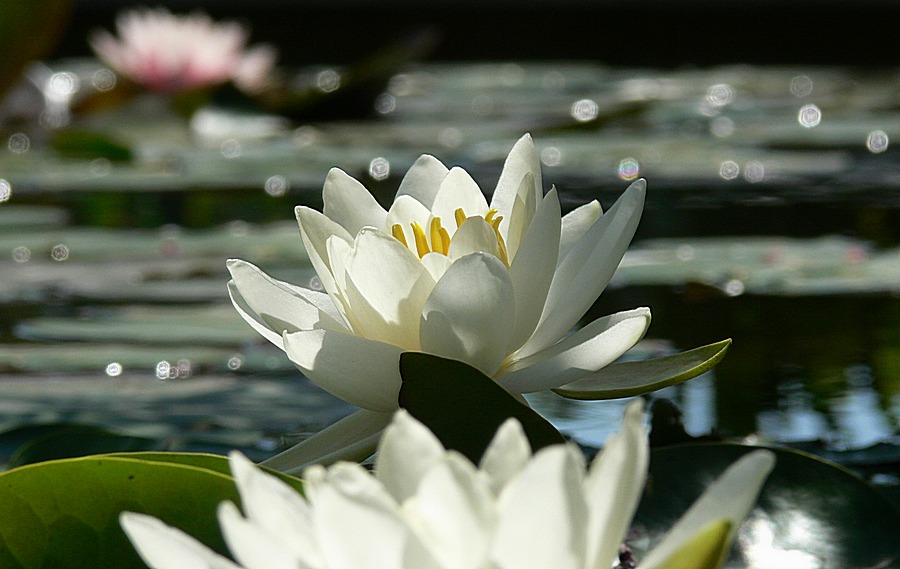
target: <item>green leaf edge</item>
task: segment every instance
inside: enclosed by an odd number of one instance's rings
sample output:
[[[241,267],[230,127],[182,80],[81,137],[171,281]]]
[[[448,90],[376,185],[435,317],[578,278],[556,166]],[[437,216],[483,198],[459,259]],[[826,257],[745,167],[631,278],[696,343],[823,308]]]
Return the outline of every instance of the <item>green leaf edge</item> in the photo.
[[[611,364],[585,377],[553,390],[557,394],[570,399],[587,400],[603,400],[630,397],[654,391],[689,380],[715,367],[723,358],[732,342],[731,338],[661,358]],[[578,384],[584,381],[595,383],[600,382],[609,385],[599,389],[579,389]],[[666,372],[669,366],[679,369],[673,376]],[[688,360],[685,362],[671,366],[672,361]],[[640,379],[646,377],[654,378],[648,382]]]

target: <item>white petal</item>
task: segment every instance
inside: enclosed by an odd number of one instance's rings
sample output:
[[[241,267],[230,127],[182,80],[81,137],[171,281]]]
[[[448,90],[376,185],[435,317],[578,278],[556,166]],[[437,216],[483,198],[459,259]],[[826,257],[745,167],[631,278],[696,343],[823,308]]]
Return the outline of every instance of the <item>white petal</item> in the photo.
[[[596,199],[582,205],[567,214],[562,218],[560,244],[559,257],[559,262],[561,262],[569,252],[574,245],[582,239],[589,228],[600,219],[602,212],[602,207]]]
[[[345,228],[349,234],[355,235],[364,227],[368,226],[381,228],[384,224],[387,213],[366,188],[359,182],[341,170],[333,167],[327,175],[323,190],[323,214]]]
[[[365,227],[358,235],[352,251],[347,261],[347,287],[345,293],[350,306],[354,331],[363,337],[400,346],[409,350],[419,350],[419,320],[422,308],[435,283],[430,274],[416,257],[396,239],[380,231]]]
[[[233,451],[229,456],[230,470],[236,481],[241,498],[243,509],[248,519],[280,543],[282,548],[289,550],[295,557],[307,559],[310,564],[321,566],[322,562],[318,554],[318,548],[313,539],[313,530],[310,507],[297,491],[275,477],[264,472],[239,452]]]
[[[554,345],[538,353],[522,359],[517,359],[504,369],[504,375],[498,379],[499,383],[512,393],[525,393],[558,387],[580,379],[616,360],[642,338],[650,324],[650,313],[648,308],[638,308],[597,319],[575,333]]]
[[[423,351],[444,357],[464,361],[491,377],[497,371],[506,355],[513,330],[515,315],[515,299],[508,271],[499,259],[487,253],[473,253],[454,262],[434,288],[423,307],[420,328],[421,347]]]
[[[328,238],[333,236],[342,239],[349,244],[353,242],[353,237],[344,228],[321,213],[305,206],[299,206],[295,208],[295,213],[300,229],[301,238],[310,260],[324,288],[328,292],[336,306],[340,306],[340,301],[335,297],[336,287],[328,259],[326,244]]]
[[[506,160],[491,201],[490,207],[498,210],[499,214],[503,216],[504,220],[501,224],[501,233],[506,233],[517,195],[519,194],[523,178],[529,173],[533,178],[534,184],[533,188],[521,188],[525,191],[533,191],[535,196],[534,202],[539,203],[542,197],[542,181],[540,160],[530,135],[526,134],[519,139],[510,152]]]
[[[462,257],[473,253],[484,252],[489,253],[498,258],[501,256],[499,245],[494,229],[481,217],[469,217],[452,237],[447,257],[454,261]]]
[[[384,433],[379,444],[375,467],[375,477],[383,483],[387,491],[400,503],[415,493],[422,477],[436,462],[444,459],[446,453],[444,448],[434,434],[405,410],[401,409],[395,413],[393,420]]]
[[[361,410],[353,413],[298,444],[262,462],[264,466],[290,474],[296,475],[312,464],[330,464],[339,460],[350,460],[361,461],[372,455],[382,432],[390,421],[391,413]]]
[[[392,229],[394,225],[398,225],[403,230],[408,249],[417,254],[415,239],[411,225],[414,221],[427,230],[429,226],[431,215],[430,210],[414,198],[410,196],[403,195],[398,197],[392,205],[388,213],[383,230],[387,235],[392,235]]]
[[[479,186],[465,170],[455,166],[449,172],[442,182],[431,209],[434,216],[441,218],[443,226],[449,228],[451,233],[457,229],[455,218],[455,209],[462,208],[466,216],[485,216],[488,210],[488,204]]]
[[[448,174],[448,169],[437,159],[430,155],[421,155],[405,175],[398,188],[397,197],[407,195],[413,197],[430,210],[443,178]]]
[[[401,380],[399,372],[399,357],[403,350],[398,346],[365,339],[357,336],[324,330],[294,332],[284,336],[285,351],[291,361],[315,384],[337,397],[357,406],[374,411],[390,412],[396,409]]]
[[[593,303],[605,288],[616,269],[637,227],[643,207],[646,184],[642,179],[631,185],[609,211],[598,220],[569,252],[559,265],[550,288],[542,317],[533,335],[523,347],[518,357],[524,357],[540,351],[564,336]]]
[[[515,293],[516,308],[515,331],[510,350],[518,349],[532,334],[541,316],[554,273],[559,248],[560,228],[560,206],[555,188],[549,192],[538,207],[516,255],[511,263],[509,271]]]
[[[500,515],[491,557],[499,567],[513,569],[580,569],[584,566],[585,534],[588,513],[582,489],[584,470],[578,451],[567,445],[554,445],[540,450],[520,474],[505,488],[500,497]]]
[[[499,494],[506,485],[511,480],[524,468],[531,456],[532,450],[520,422],[513,418],[508,418],[498,429],[481,459],[479,467],[489,478],[491,489],[495,495]]]
[[[611,567],[618,556],[619,546],[624,540],[643,492],[649,458],[648,436],[642,422],[643,401],[637,398],[627,406],[620,431],[607,439],[603,449],[593,461],[585,484],[585,489],[590,515],[588,530],[588,548],[587,559],[589,567]]]
[[[434,281],[436,282],[442,278],[447,269],[451,266],[452,261],[448,256],[441,253],[437,253],[431,252],[422,257],[421,262],[431,275]]]
[[[754,505],[765,480],[774,466],[775,460],[774,454],[769,451],[757,450],[746,455],[732,465],[716,480],[707,489],[667,534],[663,541],[652,550],[640,563],[641,569],[665,569],[659,566],[696,533],[706,528],[711,522],[724,519],[730,522],[730,530],[727,542],[730,546],[740,526]],[[726,547],[722,555],[727,555],[731,547]]]
[[[529,189],[535,186],[532,174],[527,173],[523,178],[516,196],[507,225],[501,222],[501,230],[505,231],[504,235],[510,259],[514,259],[518,252],[519,247],[533,219],[537,205],[542,198]]]
[[[176,528],[172,527],[153,517],[138,513],[124,512],[120,514],[120,524],[144,562],[152,569],[241,569],[236,564],[209,549],[203,544]]]
[[[236,506],[230,502],[222,502],[218,509],[218,518],[223,534],[231,552],[245,569],[306,569],[299,558],[286,548],[284,544],[275,536],[266,531],[266,529],[242,517]]]

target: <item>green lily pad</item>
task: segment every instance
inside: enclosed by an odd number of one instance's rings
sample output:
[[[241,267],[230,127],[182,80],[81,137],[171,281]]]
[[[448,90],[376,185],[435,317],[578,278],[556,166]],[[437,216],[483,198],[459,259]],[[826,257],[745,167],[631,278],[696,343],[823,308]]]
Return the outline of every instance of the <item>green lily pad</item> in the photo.
[[[107,134],[79,129],[69,129],[56,132],[49,142],[52,148],[62,155],[70,158],[87,159],[105,158],[112,161],[123,162],[132,160],[133,153],[127,144]]]
[[[669,356],[639,361],[611,364],[585,377],[553,390],[558,394],[568,398],[586,400],[614,399],[634,396],[654,391],[689,380],[709,370],[718,364],[731,344],[731,339],[721,341]]]
[[[727,567],[814,567],[822,569],[844,569],[850,567],[896,567],[900,561],[900,541],[898,537],[900,514],[878,491],[847,470],[807,454],[785,449],[770,449],[777,455],[776,466],[763,487],[756,507],[743,525]],[[636,543],[647,538],[652,547],[703,491],[710,482],[752,447],[731,444],[686,444],[652,450],[647,488],[636,515],[632,531]]]
[[[459,451],[477,464],[500,424],[510,417],[514,417],[521,423],[534,451],[549,445],[563,443],[564,439],[554,427],[531,408],[517,400],[490,378],[471,366],[461,362],[423,353],[405,352],[400,357],[400,369],[403,382],[399,397],[399,404],[432,430],[446,448]]]
[[[125,451],[149,450],[158,448],[159,443],[149,438],[117,434],[100,427],[88,425],[58,425],[58,427],[28,441],[17,450],[9,461],[9,467],[12,468],[40,462],[83,456]]]
[[[185,531],[221,553],[227,552],[215,520],[217,505],[224,500],[239,501],[233,478],[222,473],[192,465],[141,460],[119,456],[95,456],[40,463],[8,471],[0,477],[0,566],[11,569],[28,568],[94,568],[98,567],[139,568],[144,567],[118,523],[119,512],[131,511],[149,514]]]

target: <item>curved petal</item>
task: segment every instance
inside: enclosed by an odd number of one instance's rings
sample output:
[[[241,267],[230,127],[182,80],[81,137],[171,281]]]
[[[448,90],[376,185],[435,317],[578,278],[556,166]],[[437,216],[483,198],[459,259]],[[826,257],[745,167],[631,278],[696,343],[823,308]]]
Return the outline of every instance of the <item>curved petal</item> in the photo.
[[[411,226],[414,221],[424,228],[428,228],[431,217],[431,213],[429,209],[413,197],[404,195],[397,198],[391,206],[386,218],[383,230],[387,234],[392,235],[392,229],[395,224],[400,226],[403,231],[407,246],[412,252],[416,253],[416,249],[415,238]]]
[[[534,180],[531,173],[526,173],[522,180],[511,211],[508,223],[504,225],[501,221],[501,229],[505,230],[504,237],[506,241],[510,259],[514,259],[518,252],[519,247],[533,219],[537,205],[541,198],[528,189],[534,186]]]
[[[631,185],[609,211],[596,222],[570,251],[559,265],[553,279],[541,319],[533,335],[521,349],[520,357],[531,355],[551,345],[566,334],[603,291],[616,270],[634,234],[641,216],[644,201],[646,184],[644,180],[638,180]]]
[[[448,256],[451,260],[455,261],[469,254],[482,252],[489,253],[499,260],[501,253],[495,231],[481,216],[467,218],[452,237],[448,252]]]
[[[262,462],[263,466],[297,476],[308,466],[315,464],[330,464],[340,460],[362,461],[374,453],[381,433],[390,422],[391,413],[365,410],[359,410],[292,447]]]
[[[328,259],[327,242],[329,237],[340,238],[349,244],[353,243],[353,236],[343,227],[316,210],[303,206],[299,206],[294,209],[300,230],[301,238],[310,260],[324,288],[332,298],[335,306],[341,307],[340,300],[336,297],[337,289]]]
[[[499,494],[509,481],[513,479],[524,467],[531,457],[532,451],[530,444],[519,421],[510,417],[501,424],[480,460],[479,469],[488,476],[491,489],[495,495]]]
[[[422,257],[421,262],[431,275],[434,281],[436,282],[441,279],[446,271],[452,265],[452,260],[448,256],[441,253],[431,252]]]
[[[602,208],[600,204],[596,199],[582,205],[568,213],[562,219],[560,240],[558,262],[562,262],[573,246],[581,240],[585,234],[600,218],[602,214]]]
[[[681,546],[699,532],[707,529],[711,522],[718,520],[727,520],[730,524],[726,545],[723,549],[721,563],[730,551],[730,545],[741,525],[755,503],[759,492],[775,463],[775,455],[769,451],[757,450],[746,455],[732,465],[714,482],[707,489],[667,534],[663,541],[652,550],[641,562],[641,569],[664,569],[663,565]]]
[[[249,306],[232,279],[227,284],[227,289],[231,300],[234,307],[241,317],[257,332],[280,349],[284,350],[283,339],[280,332],[274,331],[270,326],[270,324],[263,319]]]
[[[517,253],[511,263],[509,271],[515,293],[516,310],[515,331],[510,350],[519,349],[532,334],[541,316],[554,273],[559,249],[560,227],[560,206],[555,188],[544,197],[539,206]]]
[[[403,350],[397,346],[342,333],[324,330],[292,332],[284,335],[285,351],[291,361],[315,384],[335,396],[357,406],[374,411],[390,412],[396,409],[401,381],[399,370],[399,357]]]
[[[343,227],[352,235],[356,235],[363,227],[369,226],[381,228],[384,224],[387,213],[366,188],[361,183],[338,168],[332,168],[327,175],[323,189],[323,214]]]
[[[516,359],[503,370],[504,374],[497,381],[509,391],[515,393],[527,393],[557,387],[568,383],[597,370],[613,362],[642,338],[650,323],[650,311],[645,307],[601,317],[558,343],[538,353],[522,359]]]
[[[425,154],[419,157],[408,171],[401,182],[397,192],[396,198],[406,195],[414,198],[430,210],[442,181],[448,172],[446,166],[433,156]]]
[[[501,224],[501,232],[506,234],[509,222],[517,196],[521,192],[534,192],[534,203],[538,203],[543,198],[541,168],[539,157],[530,134],[526,134],[517,141],[511,150],[505,162],[495,190],[492,197],[490,207],[498,210],[499,214],[503,216],[504,220]],[[522,186],[522,181],[526,174],[531,174],[534,183],[533,187]]]
[[[455,218],[455,210],[461,207],[466,216],[485,216],[488,210],[488,204],[479,186],[465,170],[455,166],[449,172],[441,183],[440,187],[431,208],[432,214],[436,217],[440,217],[444,226],[454,230],[458,228]]]
[[[347,261],[346,289],[345,294],[349,304],[354,330],[360,336],[412,350],[419,350],[419,321],[422,309],[436,282],[417,257],[413,254],[396,239],[380,231],[365,227],[358,235]]]
[[[401,503],[415,493],[422,478],[429,469],[445,457],[445,450],[435,435],[406,411],[402,409],[395,413],[393,420],[384,433],[379,444],[375,465],[375,475],[397,502]]]
[[[619,546],[624,540],[643,492],[649,459],[649,446],[647,432],[642,423],[643,400],[637,398],[626,407],[621,430],[608,438],[602,450],[593,460],[585,484],[585,491],[589,509],[587,565],[591,567],[611,567],[618,558]]]
[[[130,512],[122,512],[119,517],[121,526],[143,561],[154,569],[180,569],[186,567],[193,567],[199,569],[241,569],[238,565],[209,549],[197,540],[178,529],[174,528],[151,516]]]
[[[499,259],[487,253],[473,253],[454,262],[434,287],[422,310],[420,336],[422,351],[468,363],[490,376],[496,372],[506,355],[514,327],[515,311],[515,299],[508,271]]]
[[[341,322],[342,318],[327,294],[317,291],[296,286],[274,279],[255,266],[239,259],[229,259],[226,264],[233,279],[228,287],[233,302],[239,313],[246,318],[244,311],[248,308],[254,321],[249,323],[256,328],[259,323],[278,335],[279,340],[276,345],[281,344],[280,338],[283,331],[292,331],[320,328],[346,332],[346,326]]]
[[[499,507],[501,512],[495,536],[491,557],[498,567],[524,569],[582,569],[585,546],[584,528],[589,517],[582,488],[584,469],[578,452],[568,445],[553,445],[538,452],[519,475],[501,493]]]
[[[222,502],[218,508],[218,519],[224,537],[233,556],[240,562],[241,566],[247,569],[296,569],[299,565],[300,559],[287,549],[284,544],[264,528],[257,525],[243,517],[235,505],[230,502]]]

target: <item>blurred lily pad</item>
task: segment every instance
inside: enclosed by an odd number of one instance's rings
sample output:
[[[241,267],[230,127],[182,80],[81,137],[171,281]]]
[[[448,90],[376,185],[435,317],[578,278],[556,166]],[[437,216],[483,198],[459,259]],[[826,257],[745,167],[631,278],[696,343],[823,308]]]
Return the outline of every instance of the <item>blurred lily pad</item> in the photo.
[[[66,129],[55,132],[49,141],[49,146],[62,155],[70,158],[87,159],[103,158],[111,161],[122,162],[131,161],[133,153],[127,144],[110,135],[99,132],[80,129]]]

